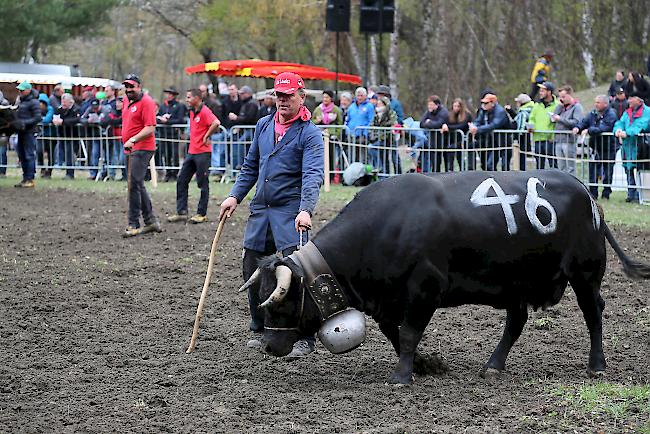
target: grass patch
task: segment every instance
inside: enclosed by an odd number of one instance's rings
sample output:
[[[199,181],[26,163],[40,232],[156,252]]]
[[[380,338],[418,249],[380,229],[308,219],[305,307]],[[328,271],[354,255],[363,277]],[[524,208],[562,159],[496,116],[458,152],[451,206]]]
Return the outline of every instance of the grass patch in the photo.
[[[574,417],[587,420],[593,423],[604,423],[608,425],[613,423],[615,427],[639,430],[650,433],[650,385],[624,385],[601,382],[603,383],[586,384],[571,386],[558,385],[548,392],[554,400],[568,411],[564,415],[570,414]],[[559,416],[561,412],[557,412],[554,416]]]

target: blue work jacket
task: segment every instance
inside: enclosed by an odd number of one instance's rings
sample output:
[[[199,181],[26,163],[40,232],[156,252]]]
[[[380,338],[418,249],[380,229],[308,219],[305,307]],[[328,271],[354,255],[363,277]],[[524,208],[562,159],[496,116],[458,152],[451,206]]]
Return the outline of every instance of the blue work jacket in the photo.
[[[250,204],[250,213],[243,242],[244,248],[264,252],[267,230],[270,225],[277,250],[281,251],[289,247],[297,246],[300,240],[295,228],[295,219],[298,213],[304,210],[312,214],[319,198],[319,190],[324,178],[324,145],[321,132],[312,122],[298,119],[289,128],[282,139],[276,145],[275,140],[273,115],[261,118],[257,123],[252,143],[240,172],[230,193],[240,203],[255,184],[257,185],[255,194]],[[303,235],[303,243],[307,243],[307,237]]]

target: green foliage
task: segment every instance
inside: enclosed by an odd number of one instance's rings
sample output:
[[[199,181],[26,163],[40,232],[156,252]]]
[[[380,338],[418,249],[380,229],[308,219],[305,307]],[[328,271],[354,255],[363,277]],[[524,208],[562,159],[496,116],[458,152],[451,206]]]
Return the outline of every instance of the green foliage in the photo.
[[[73,37],[91,32],[107,20],[110,9],[120,4],[120,0],[50,0],[46,1],[34,0],[0,0],[0,28],[4,29],[3,34],[4,43],[0,45],[0,59],[7,61],[17,61],[31,48],[32,55],[36,55],[38,49],[45,46],[63,42]]]

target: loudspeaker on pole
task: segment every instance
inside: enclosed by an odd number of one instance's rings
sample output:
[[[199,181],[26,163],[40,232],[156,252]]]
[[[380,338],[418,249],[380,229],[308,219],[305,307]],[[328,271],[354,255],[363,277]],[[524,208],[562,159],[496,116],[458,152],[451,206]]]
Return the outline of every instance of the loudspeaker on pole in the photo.
[[[334,32],[350,32],[350,0],[327,0],[326,19],[326,30]]]

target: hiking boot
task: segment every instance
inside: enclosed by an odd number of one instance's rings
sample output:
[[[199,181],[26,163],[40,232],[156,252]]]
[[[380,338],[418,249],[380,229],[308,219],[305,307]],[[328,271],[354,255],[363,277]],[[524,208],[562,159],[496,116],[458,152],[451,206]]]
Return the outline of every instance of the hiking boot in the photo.
[[[249,348],[258,350],[262,351],[263,348],[265,344],[263,336],[261,333],[254,333],[252,338],[246,343],[246,347]]]
[[[122,234],[122,238],[127,238],[136,236],[142,233],[142,229],[129,226],[128,226]]]
[[[185,222],[189,219],[188,218],[187,214],[174,214],[167,217],[167,221],[171,223],[180,222]]]
[[[144,234],[152,232],[162,232],[162,228],[160,222],[156,220],[150,224],[145,225],[142,229],[141,233]]]
[[[196,215],[195,215],[189,219],[189,222],[195,224],[207,222],[207,216],[198,214]]]
[[[313,341],[309,341],[305,339],[300,339],[294,344],[291,352],[285,357],[288,359],[296,359],[300,358],[305,357],[315,351],[315,344]]]
[[[24,180],[19,183],[14,185],[14,187],[19,188],[34,188],[35,186],[35,182],[32,180]]]

